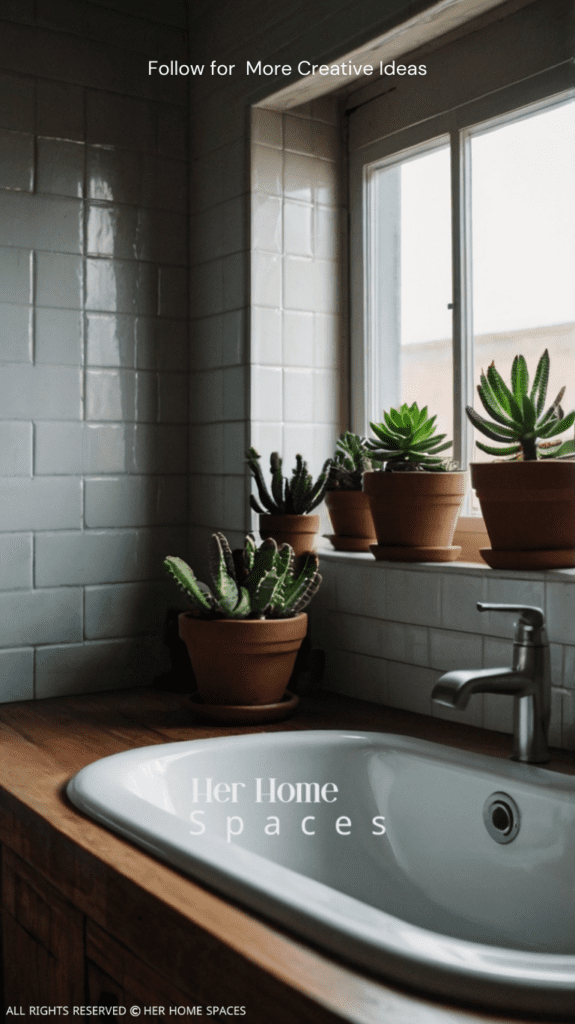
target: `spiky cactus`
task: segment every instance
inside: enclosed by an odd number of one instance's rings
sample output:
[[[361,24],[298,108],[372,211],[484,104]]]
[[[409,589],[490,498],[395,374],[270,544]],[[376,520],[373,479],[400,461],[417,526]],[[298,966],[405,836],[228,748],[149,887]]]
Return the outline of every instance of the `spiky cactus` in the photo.
[[[547,348],[538,362],[532,387],[529,393],[529,376],[526,361],[522,355],[515,356],[511,372],[511,390],[507,387],[492,361],[485,375],[482,371],[477,391],[483,406],[492,421],[485,420],[470,406],[466,407],[467,416],[476,428],[487,437],[504,445],[498,448],[476,441],[478,448],[490,455],[519,457],[526,461],[541,459],[572,457],[575,453],[575,441],[551,440],[575,423],[575,410],[565,416],[560,404],[565,391],[563,387],[549,408],[544,412],[549,377],[550,361]]]
[[[444,460],[438,454],[453,445],[451,440],[444,443],[445,434],[436,435],[436,416],[428,417],[427,406],[420,410],[416,402],[410,406],[403,404],[400,409],[391,409],[383,414],[385,420],[381,423],[369,423],[376,437],[366,442],[369,452],[376,458],[386,464],[386,470],[418,469],[427,470],[441,470],[446,468]]]
[[[321,503],[325,495],[332,460],[327,458],[315,483],[301,455],[296,455],[296,462],[291,479],[282,476],[282,460],[277,452],[272,453],[270,458],[271,486],[271,495],[266,485],[260,465],[260,456],[252,446],[246,454],[248,465],[256,483],[261,506],[254,496],[250,496],[251,507],[259,514],[290,515],[308,514]]]
[[[253,536],[248,534],[244,550],[232,551],[223,533],[215,533],[210,540],[210,562],[211,588],[198,580],[189,565],[179,557],[169,555],[164,561],[165,567],[191,602],[191,614],[200,618],[265,619],[294,617],[305,608],[321,584],[317,557],[312,554],[296,558],[290,545],[282,544],[279,548],[274,539],[267,539],[257,549]]]
[[[363,474],[367,471],[382,469],[382,463],[371,457],[366,445],[366,439],[350,431],[346,431],[338,440],[328,479],[328,491],[340,490],[351,491],[361,491]]]

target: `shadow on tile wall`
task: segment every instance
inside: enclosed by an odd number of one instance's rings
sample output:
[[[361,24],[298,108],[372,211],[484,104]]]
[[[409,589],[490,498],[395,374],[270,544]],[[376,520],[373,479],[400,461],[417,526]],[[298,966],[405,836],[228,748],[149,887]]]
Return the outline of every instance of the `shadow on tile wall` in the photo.
[[[188,438],[188,204],[187,83],[180,78],[154,84],[147,74],[147,59],[187,54],[187,7],[178,0],[148,7],[145,16],[132,16],[95,3],[23,2],[5,6],[0,43],[0,591],[0,702],[149,682],[165,655],[157,636],[168,604],[176,595],[165,587],[161,562],[165,552],[186,552]]]

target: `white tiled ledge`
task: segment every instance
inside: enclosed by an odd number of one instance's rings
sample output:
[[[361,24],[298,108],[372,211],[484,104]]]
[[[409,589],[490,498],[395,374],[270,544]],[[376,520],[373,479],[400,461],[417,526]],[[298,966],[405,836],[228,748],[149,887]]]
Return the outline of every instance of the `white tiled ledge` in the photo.
[[[551,734],[552,744],[575,750],[575,591],[570,590],[575,570],[529,571],[495,570],[472,563],[408,563],[375,561],[371,554],[336,552],[324,545],[318,549],[323,584],[309,611],[313,638],[326,650],[328,665],[326,687],[357,697],[506,732],[512,731],[512,700],[496,695],[475,695],[463,714],[431,704],[431,690],[442,673],[454,669],[510,666],[515,615],[477,611],[477,601],[540,606],[544,610],[551,649],[553,692]]]
[[[467,575],[484,575],[494,578],[499,578],[525,580],[540,580],[551,579],[562,582],[575,581],[575,568],[567,569],[539,570],[517,570],[505,569],[497,570],[475,562],[420,562],[378,561],[369,553],[347,552],[337,552],[329,545],[322,541],[317,548],[317,553],[322,561],[327,560],[337,563],[367,564],[405,571],[422,572],[460,573]]]

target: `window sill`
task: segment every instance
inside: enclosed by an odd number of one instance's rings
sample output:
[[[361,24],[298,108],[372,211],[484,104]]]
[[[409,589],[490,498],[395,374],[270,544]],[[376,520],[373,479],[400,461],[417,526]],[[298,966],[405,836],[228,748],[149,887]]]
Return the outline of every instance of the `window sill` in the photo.
[[[476,560],[445,562],[422,562],[376,561],[371,553],[345,552],[336,552],[326,540],[322,539],[318,545],[317,552],[320,561],[329,561],[335,564],[372,564],[376,566],[405,571],[432,573],[449,573],[482,576],[486,575],[493,579],[543,580],[547,579],[566,583],[575,582],[575,568],[540,570],[531,569],[527,570],[492,569],[483,562],[480,555]],[[488,546],[488,543],[480,546]]]

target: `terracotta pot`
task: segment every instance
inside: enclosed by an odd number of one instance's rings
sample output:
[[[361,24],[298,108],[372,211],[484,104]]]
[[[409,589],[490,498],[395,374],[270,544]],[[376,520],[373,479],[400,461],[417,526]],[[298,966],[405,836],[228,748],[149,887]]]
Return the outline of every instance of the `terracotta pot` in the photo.
[[[262,540],[272,536],[278,544],[287,543],[291,545],[297,555],[313,552],[315,547],[315,542],[320,523],[320,518],[318,514],[300,515],[276,515],[267,514],[259,516],[259,527]]]
[[[325,500],[334,533],[329,539],[336,550],[363,551],[370,551],[370,545],[375,543],[376,535],[369,503],[368,495],[362,491],[340,490],[327,492]]]
[[[199,693],[207,704],[238,705],[263,705],[281,701],[291,676],[299,648],[306,634],[308,621],[306,612],[288,619],[206,620],[195,618],[185,613],[179,616],[179,633],[186,646],[196,678]]]
[[[523,462],[471,463],[471,478],[479,500],[492,549],[482,549],[481,553],[489,565],[506,568],[549,568],[572,567],[575,563],[575,463],[558,460],[540,460]]]
[[[377,559],[405,561],[454,561],[462,549],[451,544],[465,489],[465,474],[461,472],[392,472],[372,471],[364,474],[364,489],[369,498],[378,544],[371,548]]]

